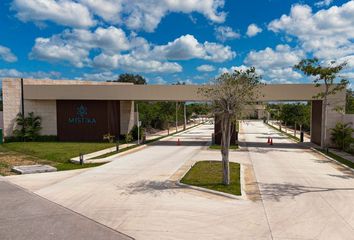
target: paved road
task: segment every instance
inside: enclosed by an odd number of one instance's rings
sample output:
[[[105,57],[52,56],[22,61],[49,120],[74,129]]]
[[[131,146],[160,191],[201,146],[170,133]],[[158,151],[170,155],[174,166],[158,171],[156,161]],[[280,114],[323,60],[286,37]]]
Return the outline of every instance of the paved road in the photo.
[[[260,189],[267,217],[271,230],[274,239],[354,239],[354,176],[353,172],[344,168],[325,159],[321,156],[306,148],[302,148],[276,132],[266,128],[262,122],[248,122],[242,126],[245,133],[245,139],[249,148],[250,157]],[[272,136],[275,143],[272,147],[266,144],[268,136]]]
[[[3,240],[61,240],[65,239],[86,240],[108,239],[111,240],[126,240],[131,239],[126,236],[73,212],[47,200],[26,191],[10,183],[0,180],[0,239]]]
[[[354,174],[326,160],[320,156],[296,145],[259,122],[248,122],[242,125],[243,131],[240,138],[247,143],[249,151],[238,151],[231,154],[232,161],[240,162],[244,167],[245,184],[244,189],[248,194],[246,198],[235,200],[189,189],[177,187],[173,183],[189,165],[198,160],[220,160],[220,152],[205,150],[203,146],[210,137],[212,126],[205,125],[123,157],[103,166],[74,174],[56,173],[45,175],[19,176],[6,178],[13,182],[27,188],[48,199],[137,239],[352,239],[354,235]],[[267,136],[273,136],[275,144],[272,148],[265,143]],[[182,142],[181,146],[175,145],[178,137]],[[260,191],[261,197],[256,196]],[[48,177],[50,182],[45,183]]]

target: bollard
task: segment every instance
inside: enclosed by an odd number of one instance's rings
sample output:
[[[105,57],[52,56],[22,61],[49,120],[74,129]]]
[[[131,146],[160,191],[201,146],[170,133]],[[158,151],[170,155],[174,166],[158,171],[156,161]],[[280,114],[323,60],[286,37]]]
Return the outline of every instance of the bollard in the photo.
[[[302,130],[300,133],[300,142],[304,142],[304,133]]]
[[[80,153],[79,157],[80,161],[80,165],[83,165],[84,157],[82,153]]]
[[[119,152],[119,141],[120,140],[116,141],[116,152]]]
[[[0,144],[4,143],[3,142],[3,129],[0,129]]]

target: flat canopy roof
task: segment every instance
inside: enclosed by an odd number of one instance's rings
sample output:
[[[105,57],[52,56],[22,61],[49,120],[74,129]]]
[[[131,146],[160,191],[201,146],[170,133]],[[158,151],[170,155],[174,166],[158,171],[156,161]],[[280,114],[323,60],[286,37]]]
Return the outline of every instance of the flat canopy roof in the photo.
[[[24,84],[24,98],[30,100],[135,100],[158,101],[209,101],[204,97],[197,92],[203,86],[199,85],[126,85],[112,84],[108,85],[103,83],[94,85],[82,83],[78,84],[59,84],[57,80],[55,84]],[[321,87],[319,88],[312,84],[271,84],[262,86],[260,95],[257,101],[298,101],[313,100],[313,97],[321,91]]]

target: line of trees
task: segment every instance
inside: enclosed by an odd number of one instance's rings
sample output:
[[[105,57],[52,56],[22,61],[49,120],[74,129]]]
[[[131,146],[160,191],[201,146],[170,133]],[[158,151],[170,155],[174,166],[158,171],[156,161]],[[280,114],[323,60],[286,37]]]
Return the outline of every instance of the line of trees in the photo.
[[[285,125],[295,129],[299,129],[301,131],[309,131],[310,129],[311,104],[309,103],[304,104],[302,103],[288,103],[286,104],[268,104],[267,107],[267,111],[270,112],[272,120],[273,119],[275,119],[280,121]]]

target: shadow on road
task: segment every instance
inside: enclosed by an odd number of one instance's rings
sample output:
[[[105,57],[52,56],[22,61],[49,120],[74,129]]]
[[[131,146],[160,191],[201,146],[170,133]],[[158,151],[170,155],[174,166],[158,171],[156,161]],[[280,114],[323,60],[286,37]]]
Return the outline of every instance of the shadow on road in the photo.
[[[176,185],[175,182],[171,181],[149,181],[145,180],[147,181],[141,181],[131,184],[128,186],[128,190],[126,190],[124,194],[130,195],[131,194],[136,194],[140,193],[147,194],[152,194],[157,197],[160,193],[168,191],[171,194],[175,194],[173,193],[175,192],[170,190],[185,188],[182,186]]]
[[[332,188],[316,187],[312,187],[294,184],[269,184],[259,183],[263,200],[269,200],[280,201],[281,198],[285,197],[289,197],[293,198],[300,195],[310,193],[324,192],[339,191],[354,191],[354,188]]]

